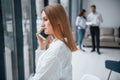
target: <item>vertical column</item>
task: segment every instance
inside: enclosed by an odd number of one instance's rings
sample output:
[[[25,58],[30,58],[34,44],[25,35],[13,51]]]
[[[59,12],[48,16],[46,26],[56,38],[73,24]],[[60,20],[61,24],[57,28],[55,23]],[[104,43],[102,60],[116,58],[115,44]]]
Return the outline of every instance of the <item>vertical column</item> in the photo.
[[[30,62],[31,60],[31,66],[30,64],[31,68],[30,71],[32,72],[30,73],[35,72],[35,50],[37,49],[37,45],[36,32],[36,16],[37,18],[36,13],[36,7],[35,3],[36,5],[35,0],[30,0],[30,11],[31,9],[30,14],[30,21],[31,25],[30,23],[31,27],[30,26],[31,30],[30,28],[31,32],[30,35],[31,33],[31,40],[32,38],[31,42],[32,40],[31,44],[32,43],[31,47],[32,51],[31,49],[31,55],[30,53],[31,57],[30,60],[31,58]]]
[[[58,3],[58,0],[50,0],[48,1],[50,6],[50,4]]]
[[[78,14],[78,0],[73,0],[75,1],[72,0],[71,5],[72,3],[72,11],[70,12],[72,12],[71,16],[72,14],[71,19],[72,30],[73,32],[74,40],[77,41],[77,30],[76,32],[77,28],[75,24],[76,18]]]
[[[83,0],[78,0],[77,3],[78,8],[77,6],[77,11],[79,14],[80,11],[83,7]]]
[[[0,80],[6,80],[5,71],[5,67],[4,54],[4,33],[3,24],[2,11],[1,0],[0,2]]]
[[[48,0],[44,0],[44,6],[47,6],[48,4]]]
[[[69,20],[71,25],[71,23],[72,15],[71,17],[72,13],[71,10],[72,12],[72,0],[69,0],[69,7],[68,5],[69,9]]]
[[[83,0],[80,0],[80,11],[83,7]]]
[[[78,5],[77,10],[80,11],[83,7],[83,0],[77,0],[77,7]]]
[[[41,16],[41,10],[43,9],[44,5],[44,0],[36,0],[36,9],[37,15],[37,19],[40,20]]]
[[[75,21],[78,14],[77,7],[78,7],[77,2],[77,0],[73,0],[75,1],[72,0],[72,11],[71,10],[72,14],[71,18],[72,17],[71,21],[72,23],[72,27],[74,31],[75,25]]]
[[[60,4],[60,0],[57,0],[59,4]]]
[[[63,6],[68,16],[69,16],[69,0],[60,0],[61,5]]]
[[[47,1],[45,0],[36,0],[36,6],[37,18],[37,29],[38,31],[41,24],[41,11],[44,7],[44,1]]]
[[[17,62],[17,65],[15,66],[15,70],[13,69],[14,70],[13,73],[14,78],[13,76],[14,79],[12,80],[24,80],[24,65],[23,50],[23,39],[22,24],[22,19],[21,4],[21,0],[13,0],[13,26],[14,40],[14,54],[17,54],[16,58],[17,56],[16,60],[17,59],[16,61],[14,59],[12,63],[14,64],[14,62],[18,61]],[[18,76],[18,77],[15,76],[19,75]]]

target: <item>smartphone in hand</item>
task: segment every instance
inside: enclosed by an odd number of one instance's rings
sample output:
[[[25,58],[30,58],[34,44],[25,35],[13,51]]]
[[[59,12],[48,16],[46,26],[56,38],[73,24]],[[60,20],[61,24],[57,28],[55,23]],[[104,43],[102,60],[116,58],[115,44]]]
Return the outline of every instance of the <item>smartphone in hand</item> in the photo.
[[[50,35],[46,35],[44,32],[44,31],[43,29],[39,34],[39,35],[43,40],[47,40],[45,39]]]

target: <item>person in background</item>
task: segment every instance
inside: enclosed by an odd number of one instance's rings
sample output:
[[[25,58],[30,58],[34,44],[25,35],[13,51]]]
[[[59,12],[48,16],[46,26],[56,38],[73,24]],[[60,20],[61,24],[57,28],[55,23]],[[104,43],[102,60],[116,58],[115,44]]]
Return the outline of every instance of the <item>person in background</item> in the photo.
[[[82,51],[86,51],[83,49],[82,48],[82,42],[85,34],[86,22],[87,21],[86,18],[86,10],[84,9],[82,9],[76,19],[76,25],[78,29],[77,31],[78,33],[78,43],[79,47]]]
[[[72,34],[71,29],[67,15],[63,7],[64,6],[62,6],[58,4],[51,4],[53,5],[46,6],[42,11],[42,28],[44,29],[44,33],[48,35],[49,35],[46,40],[43,40],[39,35],[39,33],[36,33],[37,38],[38,40],[39,46],[37,50],[36,51],[36,55],[38,58],[36,62],[36,70],[34,76],[33,76],[28,80],[72,80],[72,66],[71,61],[72,55],[72,51],[76,51],[77,49],[77,48],[74,41]],[[49,44],[48,48],[46,50],[46,46]]]
[[[101,54],[99,48],[100,47],[100,29],[99,28],[100,27],[100,23],[103,22],[102,15],[96,11],[96,6],[95,5],[91,5],[91,13],[88,15],[88,18],[87,18],[88,22],[92,23],[90,24],[90,33],[91,33],[91,37],[92,37],[92,49],[91,52],[94,52],[95,51],[95,43],[97,44],[97,52],[98,54]],[[95,42],[96,41],[96,42]]]

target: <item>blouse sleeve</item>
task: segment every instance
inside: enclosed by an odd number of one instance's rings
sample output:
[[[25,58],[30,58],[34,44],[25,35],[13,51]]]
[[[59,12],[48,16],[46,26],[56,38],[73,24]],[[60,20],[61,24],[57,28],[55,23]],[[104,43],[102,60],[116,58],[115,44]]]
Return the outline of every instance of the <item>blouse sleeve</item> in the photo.
[[[75,22],[76,26],[81,25],[79,24],[80,22],[80,17],[77,17],[76,20],[76,24]]]
[[[59,61],[57,57],[56,58],[57,55],[56,54],[60,51],[56,50],[52,49],[52,50],[49,51],[49,50],[46,52],[52,53],[44,58],[46,59],[42,59],[44,60],[39,64],[38,65],[36,68],[37,68],[36,71],[35,75],[29,80],[58,80],[59,78],[58,79],[59,75],[59,68],[60,70]]]
[[[37,63],[39,58],[42,54],[43,52],[44,54],[45,50],[36,49],[35,54],[35,66]]]

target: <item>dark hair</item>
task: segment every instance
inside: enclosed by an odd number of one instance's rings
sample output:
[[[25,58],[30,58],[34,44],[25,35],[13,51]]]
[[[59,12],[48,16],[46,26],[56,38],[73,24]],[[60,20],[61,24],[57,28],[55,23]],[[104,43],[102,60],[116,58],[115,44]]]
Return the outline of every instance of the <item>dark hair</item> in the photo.
[[[79,14],[79,16],[83,16],[86,11],[85,9],[82,9]]]
[[[90,6],[96,8],[96,5],[92,5]]]
[[[84,9],[82,9],[79,14],[78,16],[83,16],[86,20],[86,16],[85,18],[84,13],[87,11]]]

